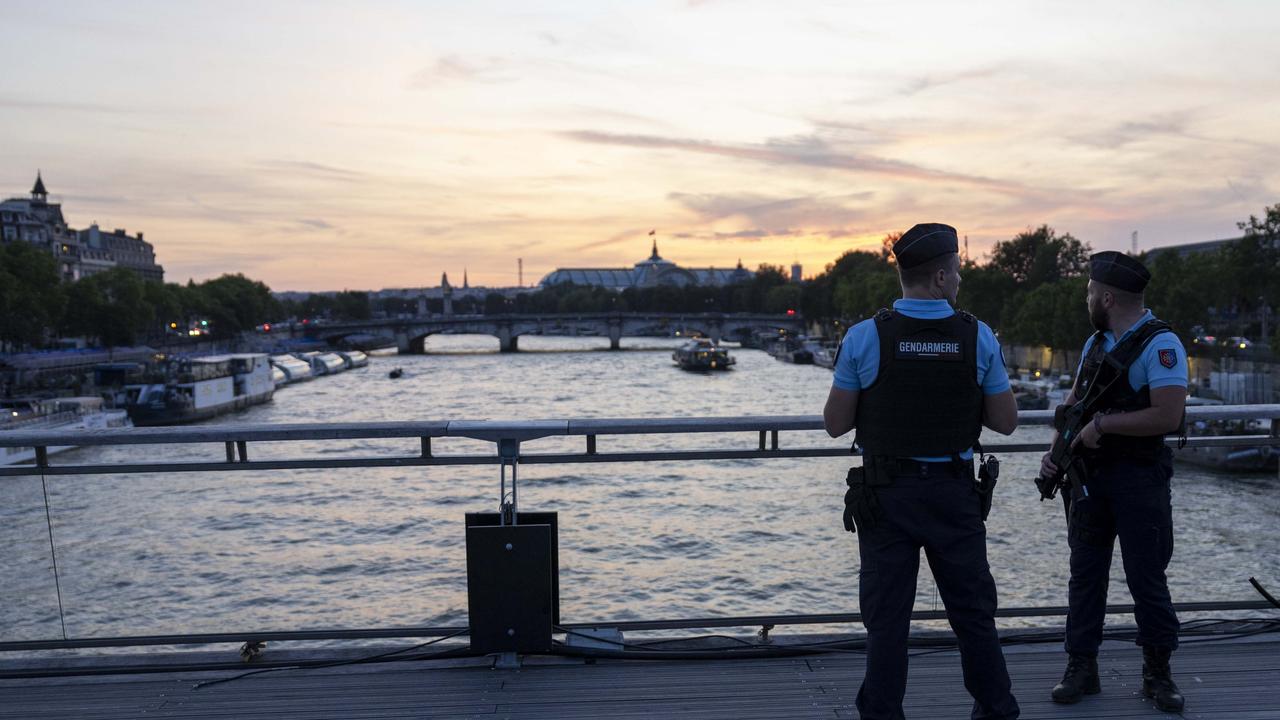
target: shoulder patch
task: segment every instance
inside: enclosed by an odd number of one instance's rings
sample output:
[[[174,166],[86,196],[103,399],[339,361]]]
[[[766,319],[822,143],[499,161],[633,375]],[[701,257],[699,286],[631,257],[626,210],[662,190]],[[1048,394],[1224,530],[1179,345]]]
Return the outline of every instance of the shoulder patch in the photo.
[[[957,313],[961,319],[972,324],[976,319],[974,315],[966,311],[962,310],[958,310]]]
[[[1163,367],[1171,369],[1176,365],[1177,359],[1176,351],[1172,349],[1158,349],[1158,358],[1160,363]]]

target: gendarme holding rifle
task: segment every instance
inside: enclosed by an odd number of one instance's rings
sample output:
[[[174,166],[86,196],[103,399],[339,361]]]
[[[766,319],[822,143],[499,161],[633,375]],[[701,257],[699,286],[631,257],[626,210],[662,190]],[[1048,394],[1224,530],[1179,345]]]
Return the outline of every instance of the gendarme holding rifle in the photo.
[[[1119,537],[1126,579],[1136,607],[1137,642],[1143,649],[1143,692],[1163,711],[1182,711],[1185,702],[1172,678],[1168,660],[1178,645],[1179,623],[1172,604],[1165,573],[1172,554],[1173,540],[1170,483],[1173,463],[1163,437],[1178,430],[1183,421],[1187,381],[1186,353],[1176,334],[1144,307],[1143,293],[1151,274],[1138,260],[1110,250],[1092,255],[1086,305],[1096,333],[1087,340],[1073,393],[1056,413],[1056,436],[1052,449],[1044,456],[1038,485],[1044,500],[1062,488],[1067,511],[1070,554],[1069,608],[1065,646],[1070,658],[1063,679],[1051,692],[1055,702],[1072,703],[1101,691],[1096,657],[1102,640],[1109,573],[1115,541]]]

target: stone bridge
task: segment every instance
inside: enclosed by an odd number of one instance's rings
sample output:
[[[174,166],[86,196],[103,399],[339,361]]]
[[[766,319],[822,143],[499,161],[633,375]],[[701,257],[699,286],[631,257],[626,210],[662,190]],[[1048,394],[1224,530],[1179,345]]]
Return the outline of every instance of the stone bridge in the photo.
[[[718,341],[723,338],[737,340],[757,330],[785,330],[798,333],[803,331],[803,318],[795,315],[702,313],[581,313],[577,314],[530,314],[464,315],[383,319],[367,321],[302,325],[297,324],[281,329],[292,335],[326,340],[334,345],[353,334],[377,334],[394,335],[400,353],[423,353],[426,337],[435,334],[478,334],[498,337],[502,352],[517,352],[519,337],[528,335],[609,337],[611,349],[619,349],[621,337],[670,336],[677,330],[686,333],[699,333]]]

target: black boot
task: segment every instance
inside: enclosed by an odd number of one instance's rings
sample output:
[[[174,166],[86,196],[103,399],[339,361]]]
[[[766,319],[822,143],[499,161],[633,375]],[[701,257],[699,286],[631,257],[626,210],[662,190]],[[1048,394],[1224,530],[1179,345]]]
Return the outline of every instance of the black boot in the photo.
[[[1096,658],[1071,653],[1063,680],[1053,688],[1051,694],[1054,702],[1066,704],[1072,704],[1080,701],[1083,695],[1097,694],[1101,691]]]
[[[1143,646],[1144,661],[1143,668],[1143,695],[1152,699],[1160,710],[1167,712],[1179,712],[1184,709],[1185,699],[1172,679],[1169,661],[1172,651],[1167,648],[1158,648]]]

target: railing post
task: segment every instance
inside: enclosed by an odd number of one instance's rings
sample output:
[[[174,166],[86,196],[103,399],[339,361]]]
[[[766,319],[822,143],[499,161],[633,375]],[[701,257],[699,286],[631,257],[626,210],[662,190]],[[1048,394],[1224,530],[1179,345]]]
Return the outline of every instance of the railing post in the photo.
[[[504,519],[509,519],[512,525],[517,524],[518,498],[518,476],[519,440],[511,438],[501,438],[496,442],[501,466],[500,473],[501,477],[500,494],[500,512]],[[511,503],[506,503],[506,490],[505,471],[509,461],[511,468]]]

